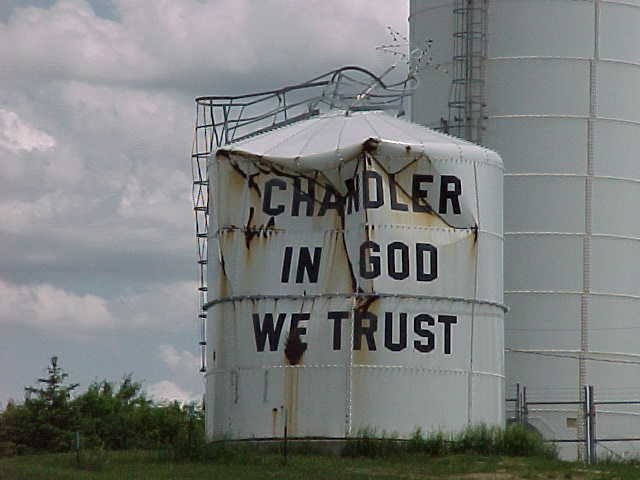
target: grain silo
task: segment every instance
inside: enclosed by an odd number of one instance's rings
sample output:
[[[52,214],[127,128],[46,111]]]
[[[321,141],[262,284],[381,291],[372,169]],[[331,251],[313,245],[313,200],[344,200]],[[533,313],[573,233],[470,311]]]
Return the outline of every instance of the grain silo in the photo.
[[[208,214],[206,328],[206,411],[208,436],[240,439],[281,437],[285,420],[291,437],[346,438],[366,429],[407,437],[417,429],[458,431],[470,423],[504,424],[502,237],[502,165],[499,157],[491,151],[375,110],[331,108],[319,113],[309,108],[303,119],[283,121],[282,126],[235,141],[224,141],[207,156]]]
[[[507,388],[517,382],[527,387],[529,398],[558,402],[576,400],[585,385],[594,385],[597,401],[621,401],[619,405],[601,405],[596,418],[600,452],[637,450],[637,444],[607,440],[637,437],[640,420],[638,407],[621,403],[640,398],[640,346],[634,337],[638,330],[637,318],[640,307],[640,223],[634,209],[640,199],[640,164],[636,159],[640,146],[640,5],[637,0],[411,0],[410,13],[411,41],[418,46],[426,37],[433,40],[433,62],[444,66],[439,70],[425,70],[412,105],[412,120],[480,143],[501,153],[505,166],[505,300],[511,309],[505,320]],[[537,407],[529,412],[529,422],[550,439],[584,438],[580,408],[559,404]]]

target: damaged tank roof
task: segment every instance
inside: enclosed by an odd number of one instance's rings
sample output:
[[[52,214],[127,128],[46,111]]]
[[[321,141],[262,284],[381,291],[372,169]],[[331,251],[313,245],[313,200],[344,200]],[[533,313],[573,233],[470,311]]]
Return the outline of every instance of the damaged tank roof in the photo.
[[[348,115],[343,111],[326,114],[296,123],[235,143],[220,147],[216,153],[231,153],[248,155],[283,164],[289,164],[298,168],[323,169],[353,158],[366,149],[380,149],[396,155],[401,151],[444,157],[459,156],[471,160],[498,164],[502,164],[500,157],[492,151],[468,142],[389,115],[380,111],[351,112]]]

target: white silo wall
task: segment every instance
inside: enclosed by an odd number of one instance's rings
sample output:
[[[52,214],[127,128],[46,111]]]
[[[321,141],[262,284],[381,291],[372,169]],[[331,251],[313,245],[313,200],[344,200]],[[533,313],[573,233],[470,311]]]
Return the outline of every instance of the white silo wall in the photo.
[[[488,5],[488,58],[486,62],[486,129],[482,143],[500,153],[505,163],[505,301],[511,307],[505,321],[506,347],[524,352],[506,354],[507,387],[518,382],[527,386],[529,398],[540,400],[575,400],[582,385],[593,384],[597,400],[640,400],[640,344],[636,339],[640,306],[640,222],[635,210],[640,201],[640,89],[640,0],[489,0]],[[435,64],[452,61],[455,1],[415,0],[411,2],[410,30],[413,45],[432,37]],[[423,70],[420,87],[412,103],[413,121],[436,126],[441,117],[447,118],[451,68],[448,75],[436,70]],[[597,438],[636,437],[640,426],[639,406],[598,406]],[[554,412],[531,412],[531,423],[550,438],[576,438],[582,435],[577,406],[540,407]],[[638,442],[604,443],[618,452],[637,450]],[[571,426],[571,418],[577,418],[578,429]],[[600,445],[598,452],[606,455],[606,449]]]
[[[304,121],[221,148],[210,159],[209,298],[207,324],[206,423],[208,436],[244,439],[282,437],[286,410],[290,436],[344,438],[369,428],[407,438],[417,429],[458,431],[470,423],[504,424],[502,237],[502,165],[499,157],[490,151],[378,112],[344,114],[339,112]],[[348,202],[350,181],[354,182],[359,208]],[[280,336],[264,334],[271,323],[275,334],[281,326]],[[368,176],[368,195],[362,180]]]

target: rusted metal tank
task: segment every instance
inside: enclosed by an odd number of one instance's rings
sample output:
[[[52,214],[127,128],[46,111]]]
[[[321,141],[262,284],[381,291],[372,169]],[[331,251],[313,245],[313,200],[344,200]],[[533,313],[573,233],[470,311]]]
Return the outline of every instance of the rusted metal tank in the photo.
[[[286,420],[290,436],[344,438],[369,428],[406,438],[416,430],[458,430],[470,423],[504,424],[502,169],[500,157],[491,151],[380,112],[337,112],[312,118],[217,149],[209,159],[209,300],[207,304],[206,420],[208,436],[243,439],[281,437]]]

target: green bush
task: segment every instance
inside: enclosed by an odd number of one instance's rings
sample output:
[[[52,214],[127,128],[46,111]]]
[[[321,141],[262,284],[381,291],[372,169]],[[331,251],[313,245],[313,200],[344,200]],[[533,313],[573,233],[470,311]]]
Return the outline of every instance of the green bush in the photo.
[[[71,399],[71,393],[79,384],[66,384],[67,374],[60,366],[57,357],[52,357],[48,377],[38,379],[38,386],[25,388],[25,401],[20,404],[9,402],[5,410],[0,413],[0,456],[31,453],[71,451],[74,447],[77,431],[80,435],[81,449],[90,452],[105,450],[148,449],[166,449],[176,458],[200,457],[205,444],[203,409],[195,405],[181,405],[177,402],[167,403],[157,403],[147,398],[140,382],[134,381],[131,374],[125,375],[119,383],[113,383],[105,380],[93,382],[85,392]]]
[[[476,453],[481,455],[502,454],[501,449],[504,430],[494,426],[488,426],[484,424],[477,425],[468,427],[454,437],[452,444],[452,451],[456,453]]]
[[[539,434],[521,425],[511,425],[504,430],[501,447],[501,453],[505,455],[518,456],[539,456],[553,458],[557,457],[557,453],[554,445],[549,443],[545,443]]]

